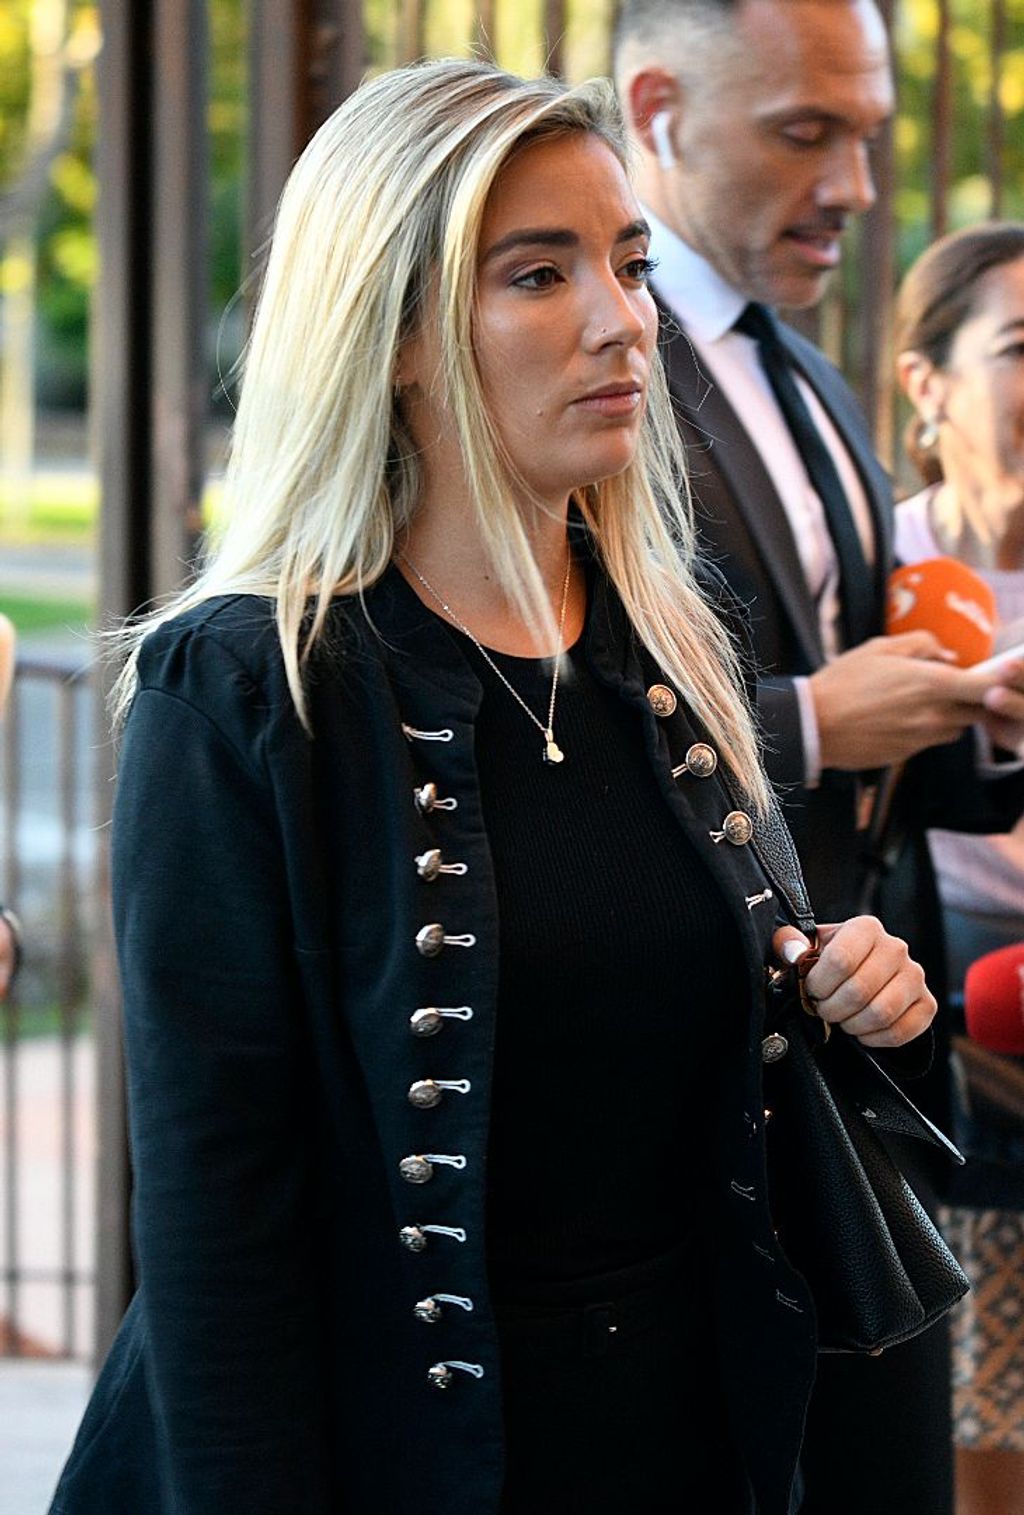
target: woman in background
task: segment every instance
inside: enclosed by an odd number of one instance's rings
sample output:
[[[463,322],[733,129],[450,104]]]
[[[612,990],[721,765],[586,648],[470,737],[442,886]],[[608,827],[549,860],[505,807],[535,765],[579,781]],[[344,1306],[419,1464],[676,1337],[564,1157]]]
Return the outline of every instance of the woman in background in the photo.
[[[908,433],[908,447],[926,486],[897,511],[897,555],[906,563],[945,555],[961,559],[992,586],[1000,624],[997,648],[1024,642],[1024,223],[990,223],[955,233],[934,244],[911,268],[900,291],[898,307],[898,372],[915,412]],[[954,1421],[959,1515],[1021,1515],[1024,1510],[1024,1216],[1020,1211],[955,1207],[947,1215],[947,1236],[974,1286],[954,1315]],[[944,910],[952,985],[962,985],[967,966],[989,950],[1024,940],[1024,816],[1005,837],[931,832],[930,839]]]

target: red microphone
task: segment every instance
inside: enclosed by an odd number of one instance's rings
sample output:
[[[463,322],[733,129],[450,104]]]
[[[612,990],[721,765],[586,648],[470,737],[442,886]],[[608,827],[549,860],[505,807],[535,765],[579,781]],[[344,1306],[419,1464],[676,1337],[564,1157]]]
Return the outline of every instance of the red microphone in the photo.
[[[895,634],[922,629],[932,632],[943,646],[955,654],[958,667],[969,667],[989,657],[993,650],[997,620],[996,602],[992,588],[972,570],[955,559],[940,557],[897,568],[889,577],[886,633]]]
[[[967,1029],[971,1039],[991,1051],[1024,1056],[1024,941],[988,953],[971,965],[965,977],[964,1006]]]

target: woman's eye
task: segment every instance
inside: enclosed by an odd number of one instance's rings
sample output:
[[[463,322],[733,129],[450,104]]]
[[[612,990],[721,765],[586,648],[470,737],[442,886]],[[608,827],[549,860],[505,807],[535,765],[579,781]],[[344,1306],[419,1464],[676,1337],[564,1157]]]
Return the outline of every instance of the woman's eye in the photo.
[[[631,260],[626,264],[623,271],[627,277],[641,283],[646,283],[651,277],[658,265],[658,260],[647,257],[640,257]]]
[[[512,282],[518,287],[529,289],[543,289],[551,287],[560,278],[556,270],[550,266],[543,266],[530,270],[516,277]]]

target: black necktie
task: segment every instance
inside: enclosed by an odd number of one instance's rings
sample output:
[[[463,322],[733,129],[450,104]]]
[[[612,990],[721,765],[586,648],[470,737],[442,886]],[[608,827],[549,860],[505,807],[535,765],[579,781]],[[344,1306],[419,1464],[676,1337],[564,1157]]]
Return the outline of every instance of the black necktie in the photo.
[[[766,306],[751,302],[743,309],[733,328],[757,340],[760,361],[807,472],[810,481],[821,501],[839,565],[841,617],[845,646],[851,648],[872,634],[875,619],[873,575],[866,562],[850,505],[831,454],[810,413],[794,377],[789,355],[779,334],[776,318]]]

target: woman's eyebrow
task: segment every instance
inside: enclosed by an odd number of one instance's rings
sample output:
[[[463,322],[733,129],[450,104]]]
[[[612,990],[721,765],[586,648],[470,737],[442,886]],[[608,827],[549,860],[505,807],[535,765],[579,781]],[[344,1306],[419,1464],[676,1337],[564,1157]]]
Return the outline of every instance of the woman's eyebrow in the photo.
[[[486,262],[514,248],[545,247],[574,247],[579,245],[580,239],[578,234],[572,230],[559,228],[525,228],[513,231],[492,245],[485,254],[482,261]],[[650,226],[642,219],[638,219],[623,227],[614,238],[615,245],[641,237],[650,237]]]

